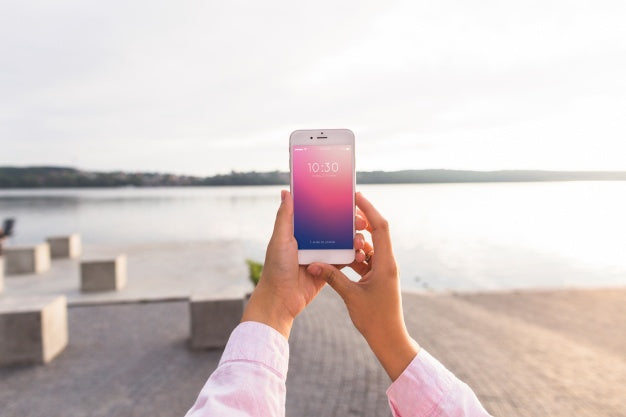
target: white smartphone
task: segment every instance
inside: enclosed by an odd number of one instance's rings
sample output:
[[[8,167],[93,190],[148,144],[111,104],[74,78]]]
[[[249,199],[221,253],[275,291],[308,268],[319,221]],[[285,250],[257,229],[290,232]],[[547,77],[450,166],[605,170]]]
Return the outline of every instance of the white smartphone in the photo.
[[[314,262],[322,262],[332,264],[349,264],[354,260],[355,210],[355,138],[353,132],[347,129],[320,129],[316,130],[296,130],[290,136],[290,158],[291,190],[294,202],[294,234],[298,244],[298,256],[299,264],[304,265]]]

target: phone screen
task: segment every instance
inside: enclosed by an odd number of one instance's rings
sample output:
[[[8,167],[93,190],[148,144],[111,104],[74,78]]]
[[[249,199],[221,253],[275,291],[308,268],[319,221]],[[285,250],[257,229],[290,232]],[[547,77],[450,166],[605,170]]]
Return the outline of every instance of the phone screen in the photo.
[[[294,233],[300,250],[305,249],[353,249],[353,153],[351,145],[294,145],[292,149],[292,163],[294,210]]]

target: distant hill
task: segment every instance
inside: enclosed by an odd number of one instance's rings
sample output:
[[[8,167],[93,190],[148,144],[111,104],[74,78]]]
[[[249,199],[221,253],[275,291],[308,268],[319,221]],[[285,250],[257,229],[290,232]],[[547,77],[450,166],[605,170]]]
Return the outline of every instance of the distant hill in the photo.
[[[626,171],[557,171],[535,170],[515,170],[479,171],[434,169],[429,170],[409,170],[388,172],[384,171],[362,172],[357,173],[357,182],[362,184],[377,183],[454,183],[477,182],[524,182],[547,181],[593,181],[616,180],[626,180]]]
[[[100,172],[84,171],[69,167],[37,166],[35,167],[0,167],[0,188],[101,187],[110,187],[133,186],[140,187],[163,186],[222,186],[255,185],[285,185],[289,183],[289,173],[277,171],[265,172],[235,172],[207,177],[186,176],[170,174],[143,172]],[[626,180],[626,171],[548,171],[526,170],[477,171],[435,169],[431,170],[377,171],[357,172],[357,183],[362,184],[434,183],[501,182],[562,181],[601,180]]]
[[[277,171],[271,172],[233,172],[229,174],[206,177],[189,176],[148,172],[100,172],[84,171],[68,167],[36,166],[38,167],[0,167],[0,188],[23,188],[82,187],[110,187],[133,186],[139,187],[170,186],[221,186],[244,185],[269,185],[288,184],[289,178],[287,173]]]

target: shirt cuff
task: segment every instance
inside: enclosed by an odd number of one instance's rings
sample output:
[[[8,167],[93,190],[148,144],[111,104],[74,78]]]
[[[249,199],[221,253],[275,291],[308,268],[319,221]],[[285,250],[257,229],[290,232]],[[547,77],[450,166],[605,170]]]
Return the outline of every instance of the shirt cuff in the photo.
[[[287,341],[283,335],[271,327],[260,322],[246,321],[239,324],[233,331],[223,353],[218,367],[226,362],[235,361],[242,361],[257,362],[269,368],[283,378],[286,378],[288,368],[289,352],[289,346]]]
[[[400,376],[391,385],[387,390],[387,394],[392,410],[398,415],[429,416],[440,404],[452,388],[454,383],[454,376],[438,361],[421,347],[417,355]]]

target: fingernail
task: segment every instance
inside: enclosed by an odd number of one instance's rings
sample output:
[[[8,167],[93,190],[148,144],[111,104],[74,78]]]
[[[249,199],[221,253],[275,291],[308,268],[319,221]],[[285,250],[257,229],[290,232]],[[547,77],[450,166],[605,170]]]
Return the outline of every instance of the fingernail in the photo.
[[[286,192],[285,190],[281,190],[281,202],[283,202],[284,201],[286,196]]]
[[[313,266],[309,266],[309,273],[314,276],[319,276],[322,270],[319,266],[315,265],[311,265]]]

